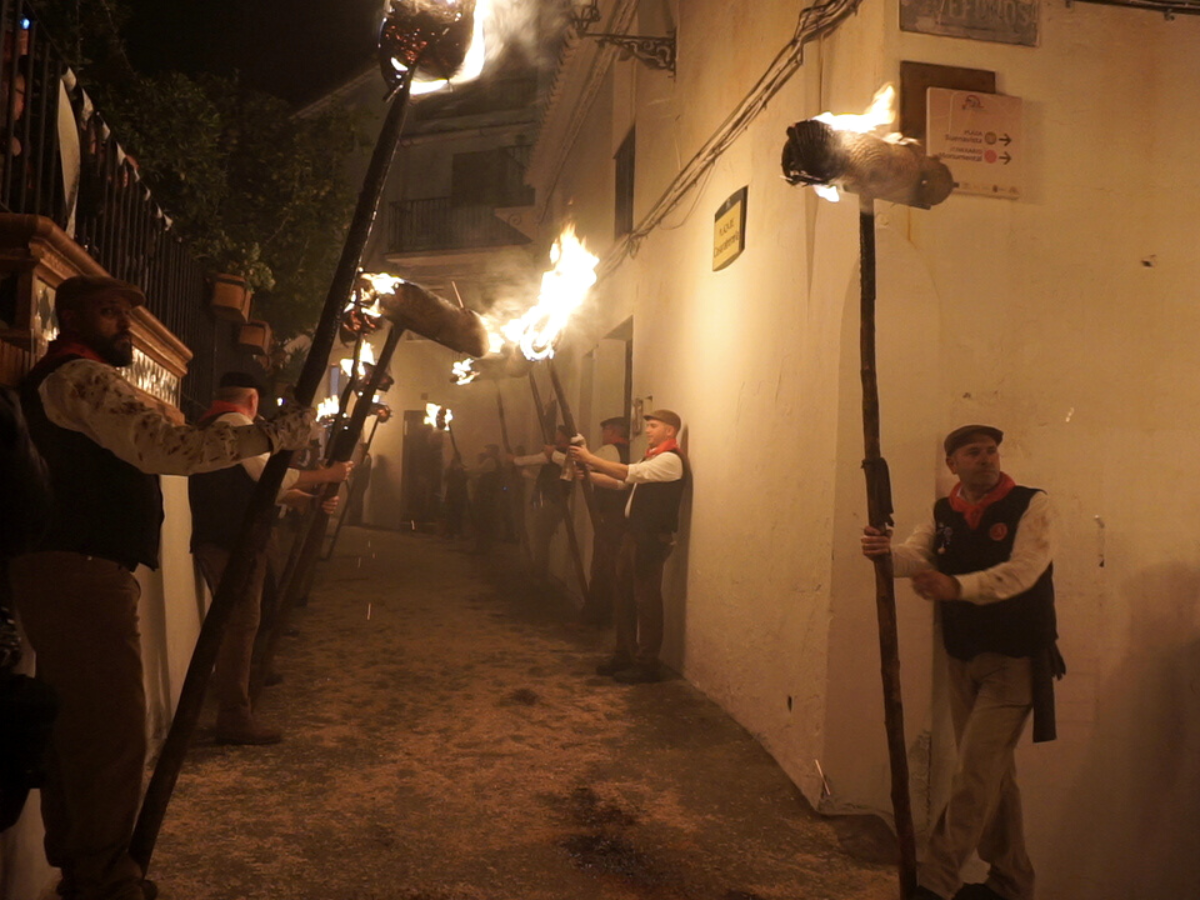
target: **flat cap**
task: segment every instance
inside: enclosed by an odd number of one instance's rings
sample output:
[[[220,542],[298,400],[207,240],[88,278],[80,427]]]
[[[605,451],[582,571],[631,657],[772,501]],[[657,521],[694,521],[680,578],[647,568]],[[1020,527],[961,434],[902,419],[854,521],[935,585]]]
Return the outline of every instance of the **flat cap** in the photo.
[[[974,424],[959,427],[948,434],[943,442],[946,455],[950,456],[958,449],[972,442],[972,438],[977,435],[984,435],[993,439],[997,445],[1002,443],[1004,435],[1002,431],[992,426]]]
[[[654,419],[674,427],[677,433],[681,430],[682,424],[680,416],[673,411],[666,409],[658,409],[644,415],[643,418],[647,420]]]
[[[606,418],[600,422],[601,428],[616,428],[626,433],[629,431],[629,422],[627,418],[620,416]]]
[[[78,309],[92,299],[104,294],[116,294],[127,299],[132,307],[143,306],[146,301],[144,293],[133,284],[114,278],[103,276],[80,276],[67,279],[58,285],[55,295],[55,312]]]
[[[256,390],[260,396],[265,396],[266,392],[263,382],[253,374],[245,371],[230,371],[225,373],[219,378],[218,388],[251,388]]]

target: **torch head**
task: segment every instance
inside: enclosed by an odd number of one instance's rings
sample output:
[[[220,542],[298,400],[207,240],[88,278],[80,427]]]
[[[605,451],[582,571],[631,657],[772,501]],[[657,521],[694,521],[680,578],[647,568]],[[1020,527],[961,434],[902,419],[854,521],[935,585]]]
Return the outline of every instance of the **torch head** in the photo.
[[[410,81],[418,68],[435,78],[448,79],[458,72],[464,62],[474,31],[475,0],[391,0],[390,9],[381,26],[379,37],[379,57],[382,74],[391,94]]]
[[[938,158],[927,156],[915,141],[889,141],[872,134],[838,130],[821,121],[809,119],[797,123],[789,128],[782,159],[784,177],[792,185],[834,185],[861,196],[927,209],[945,200],[953,190],[955,183],[949,169]]]
[[[478,357],[484,355],[488,348],[488,335],[481,317],[473,311],[459,307],[410,282],[398,280],[389,293],[379,293],[378,300],[383,316],[398,326],[414,332],[459,352]]]

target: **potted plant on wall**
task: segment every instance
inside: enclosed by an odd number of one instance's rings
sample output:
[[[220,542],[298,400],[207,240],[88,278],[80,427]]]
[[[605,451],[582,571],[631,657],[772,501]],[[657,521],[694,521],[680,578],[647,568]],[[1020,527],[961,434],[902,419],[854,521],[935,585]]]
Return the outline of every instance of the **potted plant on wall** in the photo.
[[[250,306],[253,293],[258,290],[269,291],[275,286],[273,270],[261,259],[261,250],[258,244],[238,245],[222,235],[218,246],[202,255],[212,260],[217,272],[213,277],[213,288],[210,302],[214,313],[220,318],[245,324],[249,320]]]

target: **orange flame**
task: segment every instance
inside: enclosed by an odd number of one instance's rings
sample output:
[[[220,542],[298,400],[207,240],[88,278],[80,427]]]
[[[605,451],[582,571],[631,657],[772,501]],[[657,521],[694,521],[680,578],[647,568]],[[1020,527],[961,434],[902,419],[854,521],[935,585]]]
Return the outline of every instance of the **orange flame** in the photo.
[[[452,372],[458,385],[462,385],[469,384],[477,378],[479,373],[472,368],[473,359],[468,359],[456,362],[452,366]]]
[[[338,414],[340,407],[340,400],[336,397],[330,396],[320,402],[317,408],[317,415],[319,420],[333,419]]]
[[[892,84],[886,82],[875,94],[870,105],[864,114],[836,114],[825,112],[812,118],[828,125],[836,131],[845,131],[864,134],[883,129],[891,125],[895,119],[895,105],[896,91]],[[834,202],[840,201],[840,193],[837,187],[830,185],[813,185],[815,192],[824,199]],[[884,140],[894,143],[904,140],[901,134],[893,132],[881,136]]]
[[[544,273],[537,303],[521,317],[508,322],[501,330],[504,338],[517,344],[528,359],[538,360],[553,356],[555,345],[573,313],[586,297],[588,292],[597,279],[595,268],[599,260],[587,250],[584,244],[576,237],[574,225],[568,224],[550,251],[551,269]]]

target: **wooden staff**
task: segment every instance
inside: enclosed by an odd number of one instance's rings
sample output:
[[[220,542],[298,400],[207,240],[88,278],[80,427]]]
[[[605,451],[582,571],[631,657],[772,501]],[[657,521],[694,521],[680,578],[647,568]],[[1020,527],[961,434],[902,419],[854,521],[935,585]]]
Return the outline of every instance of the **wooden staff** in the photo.
[[[353,493],[353,486],[356,479],[362,477],[360,470],[357,466],[351,473],[347,485],[348,491],[348,501],[339,512],[338,519],[328,547],[322,555],[322,560],[327,560],[332,557],[343,525],[346,519],[351,504],[349,498]],[[360,466],[365,461],[372,445],[375,434],[381,422],[377,416],[363,448],[363,458],[360,462]]]
[[[900,853],[899,873],[902,898],[909,898],[916,888],[916,849],[909,790],[909,777],[903,717],[897,620],[892,556],[887,554],[873,557],[885,720],[891,775],[891,796]],[[869,525],[883,532],[891,527],[893,506],[887,465],[881,454],[879,398],[875,354],[876,249],[874,199],[864,196],[860,198],[861,306],[860,344],[864,446],[863,467],[866,479]]]
[[[550,357],[546,359],[547,366],[563,417],[565,427],[573,435],[581,434],[573,417],[562,383],[559,378],[554,360]],[[569,461],[568,464],[575,465],[581,476],[579,479],[589,516],[594,530],[598,530],[600,526],[599,517],[594,495],[594,487],[591,482],[589,472],[585,465]]]
[[[515,467],[509,464],[504,471],[505,482],[507,486],[511,523],[517,536],[521,554],[526,563],[532,563],[532,555],[525,526],[522,480]],[[496,389],[496,398],[502,441],[506,456],[511,456],[512,452],[500,382],[498,378],[494,382]]]
[[[130,855],[146,872],[201,709],[209,680],[228,620],[238,604],[251,600],[251,577],[257,561],[265,551],[274,519],[276,498],[292,454],[279,452],[270,459],[260,478],[245,517],[241,537],[231,555],[198,636],[171,725],[148,786],[130,844]],[[393,99],[380,132],[339,261],[294,395],[301,406],[311,406],[332,350],[342,313],[354,285],[403,126],[411,81],[407,78]]]
[[[573,563],[582,593],[585,598],[588,594],[589,588],[581,551],[573,519],[568,508],[565,512],[563,519]],[[530,369],[528,376],[545,443],[549,445],[554,444],[554,426],[547,421],[542,404],[540,394],[533,371]],[[571,465],[569,458],[565,464]]]
[[[260,694],[280,639],[285,629],[291,612],[299,599],[317,561],[327,528],[329,516],[322,508],[324,502],[337,494],[341,485],[327,482],[316,491],[309,510],[295,539],[301,547],[296,568],[290,580],[281,586],[279,603],[272,628],[262,646],[262,653],[252,672],[251,697],[256,698]],[[331,438],[326,458],[327,465],[350,460],[358,441],[374,396],[385,377],[393,354],[405,330],[402,326],[392,325],[379,357],[365,386],[359,393],[348,421]]]

